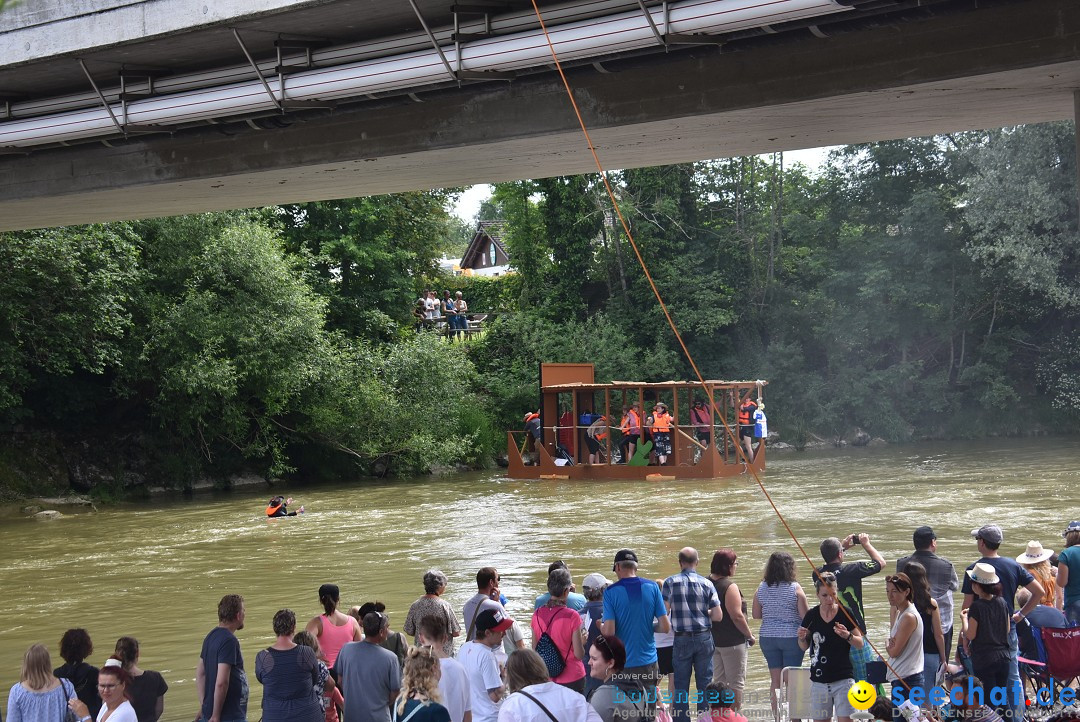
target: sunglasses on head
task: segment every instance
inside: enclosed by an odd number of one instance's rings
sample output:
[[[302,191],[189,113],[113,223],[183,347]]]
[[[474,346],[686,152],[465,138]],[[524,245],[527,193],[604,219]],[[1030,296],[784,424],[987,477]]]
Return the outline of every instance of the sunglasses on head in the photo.
[[[901,587],[905,589],[910,589],[911,587],[910,583],[903,578],[896,575],[892,575],[890,576],[886,576],[884,580],[888,583],[891,583],[895,586]]]

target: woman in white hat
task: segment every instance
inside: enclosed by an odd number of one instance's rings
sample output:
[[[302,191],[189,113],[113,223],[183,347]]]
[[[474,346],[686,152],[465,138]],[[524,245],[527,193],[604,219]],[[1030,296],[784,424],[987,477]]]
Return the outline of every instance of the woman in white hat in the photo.
[[[1007,688],[1010,658],[1008,640],[1010,625],[1010,613],[1008,605],[1001,595],[1001,583],[993,565],[979,562],[966,572],[972,582],[972,587],[975,597],[970,607],[961,611],[962,633],[965,639],[969,640],[972,665],[976,676],[983,682],[984,689],[989,690],[995,687]],[[1004,718],[1004,706],[996,710]]]
[[[1061,535],[1065,541],[1065,549],[1059,554],[1058,577],[1058,585],[1063,591],[1063,610],[1069,620],[1074,623],[1080,623],[1080,521],[1072,521]]]
[[[1044,594],[1039,604],[1061,609],[1061,598],[1057,590],[1052,567],[1049,562],[1054,550],[1044,549],[1040,541],[1029,541],[1025,552],[1016,557],[1016,561],[1031,573],[1039,582],[1043,588]]]

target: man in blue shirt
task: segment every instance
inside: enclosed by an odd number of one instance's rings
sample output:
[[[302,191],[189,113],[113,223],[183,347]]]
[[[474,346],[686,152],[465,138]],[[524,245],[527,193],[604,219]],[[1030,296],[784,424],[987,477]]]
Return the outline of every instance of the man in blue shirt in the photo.
[[[985,525],[971,532],[982,558],[968,566],[968,570],[974,569],[975,563],[984,563],[993,566],[1000,580],[1003,598],[1012,614],[1008,639],[1010,651],[1008,707],[1011,711],[1011,719],[1016,722],[1022,719],[1024,704],[1024,697],[1021,689],[1018,665],[1018,641],[1016,624],[1027,616],[1037,605],[1044,592],[1041,584],[1025,569],[1012,559],[999,556],[998,549],[1003,540],[1003,532],[999,525]],[[967,610],[975,599],[970,578],[966,573],[963,577],[962,590],[964,597],[962,609]],[[1031,591],[1031,598],[1019,612],[1013,613],[1016,591],[1021,586]]]
[[[603,634],[617,636],[626,648],[626,661],[621,679],[639,681],[647,692],[651,693],[659,682],[659,673],[656,650],[653,636],[654,632],[667,633],[670,629],[668,614],[659,588],[655,582],[637,577],[638,560],[635,553],[627,548],[616,553],[613,569],[619,579],[605,589],[603,601],[603,615],[601,630]]]
[[[587,601],[585,596],[572,590],[575,588],[571,585],[571,591],[567,598],[567,607],[575,611],[581,611],[585,606]],[[537,610],[546,605],[550,598],[550,593],[546,592],[536,597],[534,604],[534,610]],[[566,564],[560,560],[556,560],[549,565],[548,570],[548,576],[556,569],[561,568],[569,570]]]
[[[246,614],[243,597],[235,594],[228,594],[221,599],[218,606],[219,624],[205,637],[196,671],[196,689],[200,708],[199,719],[203,722],[246,722],[246,715],[249,689],[239,642],[234,633],[243,628]]]
[[[699,559],[696,549],[687,546],[679,552],[680,573],[669,577],[663,582],[662,595],[669,613],[675,637],[673,648],[674,683],[672,708],[674,722],[689,721],[689,689],[691,672],[695,674],[698,693],[697,702],[699,711],[705,708],[705,688],[712,678],[713,641],[711,631],[711,621],[720,622],[724,615],[714,584],[696,572]]]

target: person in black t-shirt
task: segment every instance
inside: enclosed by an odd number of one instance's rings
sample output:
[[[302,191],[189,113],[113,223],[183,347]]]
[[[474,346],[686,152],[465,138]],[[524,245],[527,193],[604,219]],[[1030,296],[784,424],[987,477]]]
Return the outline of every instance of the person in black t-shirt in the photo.
[[[885,566],[885,559],[870,542],[869,536],[865,533],[855,533],[842,539],[832,537],[822,541],[819,549],[825,564],[819,568],[818,572],[830,572],[836,576],[839,601],[852,616],[862,633],[866,635],[866,626],[863,608],[862,580],[880,572]],[[870,647],[866,646],[861,648],[851,647],[850,654],[855,680],[866,680],[866,664],[870,659]],[[856,545],[861,545],[871,559],[863,561],[845,563],[845,552]]]
[[[1010,661],[1010,647],[1009,643],[1010,617],[1008,605],[1001,595],[1002,585],[994,567],[985,563],[977,563],[972,570],[967,572],[972,588],[976,595],[970,606],[961,612],[962,634],[970,643],[971,659],[975,674],[981,679],[988,690],[995,688],[1006,688],[1008,682]],[[997,705],[995,710],[1004,718],[1007,706]]]
[[[814,719],[820,721],[831,720],[835,712],[837,722],[850,722],[854,710],[848,699],[848,692],[854,682],[850,648],[862,649],[864,642],[861,631],[857,626],[848,624],[840,608],[836,578],[831,572],[821,572],[815,581],[819,604],[807,612],[798,631],[798,640],[801,648],[810,652],[811,703]]]

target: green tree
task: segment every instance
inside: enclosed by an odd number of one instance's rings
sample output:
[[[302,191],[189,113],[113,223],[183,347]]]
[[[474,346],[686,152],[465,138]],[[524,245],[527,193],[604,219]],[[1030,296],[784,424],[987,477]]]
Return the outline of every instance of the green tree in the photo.
[[[532,180],[495,184],[491,201],[507,224],[503,237],[509,253],[510,264],[522,278],[519,305],[522,310],[533,309],[540,305],[546,297],[545,280],[551,265],[551,249],[544,232],[543,221],[534,196],[538,193],[537,185]]]
[[[446,208],[457,189],[437,190],[282,206],[281,211],[287,250],[310,261],[315,277],[315,290],[328,301],[328,328],[341,330],[356,338],[390,340],[396,337],[401,327],[411,325],[416,279],[434,276],[438,257],[451,245],[455,230]]]
[[[214,454],[224,448],[265,466],[271,474],[288,469],[279,419],[294,410],[300,397],[314,384],[329,363],[333,349],[322,328],[327,301],[316,296],[284,256],[281,239],[272,229],[254,219],[238,220],[201,239],[201,248],[189,258],[190,270],[182,292],[160,300],[146,330],[143,353],[146,373],[158,384],[151,403],[155,415],[167,429],[196,442],[212,464]]]
[[[0,263],[7,270],[0,284],[0,374],[0,410],[22,416],[31,410],[20,406],[25,391],[37,381],[47,388],[50,379],[69,376],[78,372],[99,376],[118,365],[122,354],[122,340],[133,324],[129,300],[138,282],[138,251],[133,233],[126,224],[69,227],[0,234]]]
[[[984,143],[970,150],[971,171],[966,179],[968,185],[965,215],[974,232],[968,249],[974,259],[1018,288],[1025,289],[1039,306],[1080,310],[1080,225],[1078,219],[1077,177],[1075,135],[1073,123],[1051,123],[1002,129],[988,134]]]
[[[594,259],[594,243],[600,231],[602,217],[593,200],[588,176],[575,176],[548,178],[537,181],[537,187],[544,197],[541,208],[544,232],[552,252],[545,302],[542,307],[549,318],[584,320],[587,310],[587,290]]]

